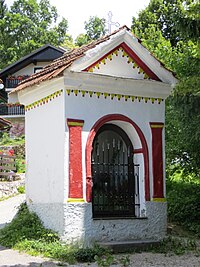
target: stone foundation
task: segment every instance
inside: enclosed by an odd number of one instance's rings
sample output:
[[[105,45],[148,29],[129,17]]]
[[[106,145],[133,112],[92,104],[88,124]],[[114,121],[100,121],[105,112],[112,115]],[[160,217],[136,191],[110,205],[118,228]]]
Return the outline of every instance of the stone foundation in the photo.
[[[30,209],[36,212],[44,223],[45,226],[58,232],[67,243],[80,242],[86,245],[89,245],[97,241],[100,242],[119,241],[136,240],[145,240],[149,239],[154,240],[162,240],[166,234],[167,226],[167,203],[159,202],[146,202],[147,214],[147,218],[121,219],[110,220],[108,219],[104,220],[100,219],[96,220],[92,219],[92,203],[84,203],[48,204],[30,204]]]

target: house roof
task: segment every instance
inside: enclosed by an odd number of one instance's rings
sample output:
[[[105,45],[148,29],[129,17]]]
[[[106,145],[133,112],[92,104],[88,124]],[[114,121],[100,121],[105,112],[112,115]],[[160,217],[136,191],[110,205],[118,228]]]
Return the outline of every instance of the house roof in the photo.
[[[10,129],[11,125],[11,122],[7,120],[0,117],[0,131],[1,131],[5,130]]]
[[[17,92],[40,83],[43,81],[49,80],[56,77],[61,76],[62,76],[64,71],[72,65],[72,63],[78,59],[84,56],[87,51],[91,49],[96,47],[96,46],[109,40],[114,35],[123,30],[125,30],[129,32],[131,32],[131,30],[126,26],[122,26],[117,30],[110,34],[100,38],[97,40],[93,41],[90,43],[79,48],[76,48],[69,52],[65,52],[65,54],[59,58],[54,60],[54,61],[46,66],[39,72],[34,74],[27,79],[21,82],[11,93]],[[138,41],[141,45],[141,40],[134,36]],[[159,62],[163,67],[163,65],[159,60]]]
[[[30,64],[31,63],[42,61],[46,62],[47,61],[51,61],[63,55],[63,54],[67,51],[62,48],[58,48],[52,45],[48,44],[47,44],[43,46],[29,54],[23,57],[17,61],[0,71],[0,77],[2,78],[8,75],[8,74],[12,74]]]

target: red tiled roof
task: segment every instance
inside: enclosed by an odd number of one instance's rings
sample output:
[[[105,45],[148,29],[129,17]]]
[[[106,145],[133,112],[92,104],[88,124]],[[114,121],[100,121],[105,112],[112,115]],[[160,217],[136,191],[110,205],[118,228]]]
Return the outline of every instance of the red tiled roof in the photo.
[[[130,28],[129,28],[125,25],[124,25],[117,30],[110,34],[100,38],[97,40],[93,41],[90,43],[79,48],[74,49],[69,52],[67,52],[62,56],[46,66],[39,72],[32,75],[27,79],[22,81],[15,89],[13,89],[11,93],[17,92],[22,90],[28,87],[38,84],[43,81],[49,80],[53,78],[58,77],[62,75],[64,70],[71,66],[74,61],[79,58],[84,56],[85,52],[106,41],[110,39],[110,37],[124,29],[131,32]],[[139,44],[142,41],[135,36],[138,40]],[[158,60],[159,61],[162,66],[164,64],[163,63]]]
[[[79,48],[76,48],[69,52],[67,52],[62,56],[46,66],[39,72],[32,75],[28,78],[20,83],[15,89],[13,89],[11,93],[20,91],[30,86],[32,86],[46,80],[50,80],[51,79],[59,76],[62,75],[63,71],[69,67],[75,60],[81,57],[83,57],[85,52],[93,48],[99,44],[104,42],[110,39],[111,36],[124,29],[131,31],[127,26],[122,27],[110,34],[100,38],[97,40],[93,41],[90,43]]]

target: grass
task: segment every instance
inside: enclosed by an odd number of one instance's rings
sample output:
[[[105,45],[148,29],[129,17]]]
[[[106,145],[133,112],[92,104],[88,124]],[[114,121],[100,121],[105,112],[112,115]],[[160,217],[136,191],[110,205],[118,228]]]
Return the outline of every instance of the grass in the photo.
[[[175,236],[168,236],[162,241],[161,242],[159,246],[155,248],[151,248],[149,251],[171,255],[175,254],[176,255],[182,255],[188,252],[195,252],[196,255],[200,256],[200,251],[197,245],[197,243],[195,239],[193,238],[183,238]]]
[[[89,262],[94,261],[95,256],[102,257],[100,256],[109,254],[108,250],[95,245],[93,248],[82,248],[77,245],[71,246],[65,244],[60,241],[58,234],[49,229],[45,229],[37,215],[34,213],[29,212],[28,207],[23,203],[20,207],[16,217],[14,218],[12,222],[0,231],[0,244],[4,246],[26,252],[30,254],[35,256],[40,255],[57,260],[66,262],[73,263],[77,261],[85,262]]]
[[[79,245],[67,245],[60,240],[58,234],[44,227],[36,214],[29,212],[28,207],[23,203],[20,207],[17,215],[12,222],[0,231],[0,244],[4,245],[4,246],[26,252],[32,255],[40,255],[63,262],[73,263],[77,262],[89,262],[96,261],[99,266],[110,266],[110,264],[115,263],[116,259],[111,252],[98,246],[95,246],[91,248],[84,248]],[[200,237],[200,228],[199,224],[200,212],[199,208],[200,192],[198,178],[194,182],[188,179],[182,179],[176,174],[175,178],[168,180],[167,184],[168,206],[169,219],[177,225],[183,225],[174,227],[171,235],[164,239],[158,247],[151,247],[146,251],[157,253],[163,253],[169,255],[175,254],[177,255],[181,255],[188,252],[193,252],[196,256],[200,256],[200,251],[197,245],[196,239]],[[129,266],[130,261],[128,256],[117,261],[122,266]],[[141,252],[137,250],[133,250],[128,253]],[[23,191],[23,188],[19,188],[19,191]]]
[[[4,246],[28,253],[35,256],[40,255],[63,262],[73,263],[77,262],[89,262],[96,261],[99,266],[110,266],[110,264],[116,262],[116,258],[112,255],[111,251],[95,245],[93,248],[84,248],[77,245],[72,245],[70,246],[62,242],[59,238],[58,234],[49,229],[45,229],[37,215],[34,213],[29,212],[28,207],[23,203],[20,207],[17,215],[12,222],[0,231],[0,244]],[[151,252],[170,254],[175,254],[180,255],[191,250],[200,256],[199,251],[194,240],[190,239],[184,239],[176,237],[169,237],[162,241],[159,247],[147,249]],[[130,261],[128,255],[125,257],[121,258],[117,261],[123,266],[129,266]],[[137,251],[128,251],[131,252],[139,252]]]

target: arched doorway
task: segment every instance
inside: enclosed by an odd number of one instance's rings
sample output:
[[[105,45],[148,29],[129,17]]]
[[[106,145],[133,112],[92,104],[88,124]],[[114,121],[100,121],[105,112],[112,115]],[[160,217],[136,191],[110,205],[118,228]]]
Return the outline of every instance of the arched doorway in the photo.
[[[132,127],[136,133],[137,137],[136,136],[136,140],[139,140],[141,143],[141,147],[137,147],[137,149],[133,152],[135,153],[139,153],[141,154],[143,158],[140,164],[141,164],[142,170],[143,175],[140,180],[144,179],[144,191],[142,192],[143,188],[140,188],[140,192],[146,195],[145,196],[144,200],[149,201],[150,199],[150,195],[149,172],[149,155],[147,143],[144,135],[142,131],[138,125],[128,117],[121,114],[108,114],[99,119],[93,126],[90,131],[87,139],[85,155],[86,155],[86,199],[88,203],[92,202],[92,186],[93,182],[92,173],[92,168],[91,168],[93,145],[94,139],[96,135],[103,125],[110,123],[117,124],[118,122],[123,123],[125,123],[127,127],[128,126]],[[141,207],[137,206],[139,211]],[[124,128],[120,126],[120,128],[122,128],[125,130]]]
[[[135,216],[135,185],[136,185],[134,172],[133,153],[133,146],[127,134],[119,127],[113,124],[104,124],[97,132],[93,142],[92,157],[91,163],[93,184],[92,191],[92,200],[93,216],[94,218],[109,217],[124,217]]]

